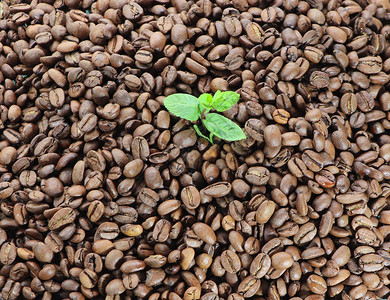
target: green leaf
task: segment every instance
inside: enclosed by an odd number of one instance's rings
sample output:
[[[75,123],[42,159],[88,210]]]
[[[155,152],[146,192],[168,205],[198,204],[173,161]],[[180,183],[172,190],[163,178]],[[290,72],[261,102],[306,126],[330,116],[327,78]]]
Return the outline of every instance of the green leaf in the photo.
[[[167,108],[170,113],[174,115],[190,121],[194,121],[198,120],[201,114],[199,110],[199,103],[198,99],[194,96],[188,94],[178,93],[177,94],[173,94],[166,97],[163,102],[165,107]]]
[[[212,144],[213,144],[212,137],[210,133],[210,138],[209,138],[202,133],[197,125],[194,124],[193,126],[198,135],[207,140]]]
[[[212,109],[211,103],[213,98],[211,94],[205,93],[204,93],[200,95],[198,99],[200,103],[204,108],[208,109]]]
[[[212,99],[212,103],[210,104],[214,105],[213,104],[218,102],[222,100],[222,92],[219,90],[217,90],[217,91],[214,95]]]
[[[225,91],[227,92],[222,92],[221,95],[216,98],[212,103],[213,108],[220,112],[225,111],[229,109],[235,104],[237,103],[240,97],[241,96],[237,93],[230,91]],[[219,92],[217,91],[216,95]]]
[[[206,128],[213,134],[222,139],[229,141],[241,140],[246,138],[246,136],[242,129],[238,125],[227,118],[221,115],[214,113],[209,113],[202,121]]]
[[[234,104],[237,103],[240,97],[240,94],[237,93],[232,91],[226,91],[222,93],[222,97],[224,100]]]

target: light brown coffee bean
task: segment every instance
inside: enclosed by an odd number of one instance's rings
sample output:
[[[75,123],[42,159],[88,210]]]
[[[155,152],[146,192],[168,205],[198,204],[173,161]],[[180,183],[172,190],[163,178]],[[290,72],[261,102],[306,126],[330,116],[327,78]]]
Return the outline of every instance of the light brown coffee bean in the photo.
[[[248,170],[245,174],[245,178],[249,183],[260,186],[263,185],[265,185],[268,181],[270,177],[270,173],[269,170],[263,167],[252,167],[248,169]]]
[[[73,223],[76,218],[76,213],[73,209],[68,207],[69,208],[63,208],[57,211],[52,217],[49,221],[48,226],[50,230],[55,230],[60,228],[68,224],[69,224]]]
[[[10,265],[15,261],[17,254],[17,248],[14,243],[8,242],[6,242],[2,244],[0,250],[0,260],[2,264],[6,265]]]
[[[200,204],[200,194],[198,190],[193,186],[188,186],[184,188],[183,188],[181,192],[181,199],[183,203],[187,208],[192,209],[196,209]]]
[[[202,223],[198,222],[193,225],[192,228],[196,235],[206,243],[210,245],[214,245],[216,241],[216,236],[214,232],[210,226],[204,223]]]
[[[317,275],[313,274],[309,276],[307,280],[307,284],[309,288],[313,293],[321,295],[325,294],[327,290],[327,285],[324,279]]]
[[[195,257],[195,252],[193,248],[186,248],[182,250],[180,256],[180,265],[183,270],[188,270],[192,265],[192,263]]]
[[[240,259],[236,253],[230,250],[225,250],[221,255],[221,263],[224,269],[229,273],[236,273],[240,270],[241,266],[241,262]]]
[[[121,226],[121,229],[120,227],[121,232],[127,236],[134,237],[141,235],[143,231],[143,229],[141,225],[131,224],[128,224]]]
[[[295,236],[294,234],[294,243],[296,243],[298,245],[304,244],[312,240],[315,236],[317,232],[317,228],[315,227],[314,223],[310,222],[305,224],[300,227],[298,232]]]
[[[271,259],[272,263],[272,267],[276,269],[287,269],[291,267],[294,261],[292,256],[290,253],[286,252],[279,252],[273,255],[272,255]]]
[[[274,202],[270,200],[266,200],[262,202],[256,212],[256,219],[257,223],[262,224],[264,224],[268,222],[274,213],[275,212],[276,206],[275,202]]]
[[[208,186],[202,190],[206,195],[213,197],[223,197],[227,195],[231,190],[231,184],[227,182],[218,182]]]
[[[49,247],[45,244],[41,242],[38,242],[33,246],[32,250],[34,253],[36,259],[41,262],[45,263],[49,263],[53,260],[54,254]]]
[[[271,266],[271,261],[270,257],[266,254],[263,253],[259,253],[254,259],[251,264],[250,269],[250,274],[256,277],[256,278],[260,278],[264,277],[267,273]]]

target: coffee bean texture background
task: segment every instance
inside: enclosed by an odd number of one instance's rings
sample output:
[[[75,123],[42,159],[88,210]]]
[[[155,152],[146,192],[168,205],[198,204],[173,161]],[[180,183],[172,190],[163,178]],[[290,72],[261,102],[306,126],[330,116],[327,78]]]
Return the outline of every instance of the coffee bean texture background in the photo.
[[[323,300],[328,299],[359,300],[388,299],[390,293],[390,0],[6,0],[0,1],[0,299],[127,300],[279,300]],[[240,101],[222,114],[244,129],[246,139],[231,143],[214,137],[214,145],[197,135],[191,123],[169,113],[163,105],[164,97],[174,93],[198,95],[219,91],[239,92]]]

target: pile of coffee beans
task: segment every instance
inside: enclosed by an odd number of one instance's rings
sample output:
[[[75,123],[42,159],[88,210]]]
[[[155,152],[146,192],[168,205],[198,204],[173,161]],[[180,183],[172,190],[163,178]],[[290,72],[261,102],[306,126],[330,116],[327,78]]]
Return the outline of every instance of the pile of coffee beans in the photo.
[[[390,0],[33,0],[1,0],[0,5],[0,299],[71,299],[229,300],[304,299],[387,299],[390,293]],[[169,114],[162,104],[165,97],[173,93],[199,94],[218,90],[239,92],[240,101],[223,114],[244,128],[246,140],[229,142],[215,138],[214,145],[196,135],[191,123]]]

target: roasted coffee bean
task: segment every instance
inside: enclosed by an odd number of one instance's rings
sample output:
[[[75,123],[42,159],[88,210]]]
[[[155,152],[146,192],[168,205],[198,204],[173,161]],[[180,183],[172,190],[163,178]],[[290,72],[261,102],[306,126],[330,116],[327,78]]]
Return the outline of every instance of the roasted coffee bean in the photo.
[[[262,42],[264,38],[264,33],[263,29],[256,23],[252,22],[248,24],[245,29],[247,33],[250,40],[254,43],[258,44]]]
[[[220,182],[210,185],[202,190],[205,195],[212,197],[222,197],[228,195],[231,190],[231,184],[227,182]]]
[[[293,262],[294,262],[293,258],[291,254],[287,252],[278,252],[280,253],[276,253],[271,257],[272,267],[276,269],[286,269],[292,266]]]
[[[299,245],[302,244],[309,242],[314,238],[317,232],[317,229],[313,223],[310,222],[305,224],[300,227],[298,232],[295,236],[294,234],[294,242]]]
[[[73,209],[69,208],[63,208],[59,210],[50,218],[48,225],[48,226],[50,230],[55,230],[60,228],[64,226],[65,225],[72,223],[75,219],[76,217],[76,213]]]
[[[0,249],[0,261],[5,265],[11,265],[14,261],[16,258],[17,253],[17,249],[14,243],[8,242],[4,243],[3,243]]]
[[[280,147],[281,143],[281,133],[279,129],[276,125],[269,125],[271,126],[267,126],[264,130],[264,140],[267,145],[268,146],[272,148],[276,148]]]
[[[153,231],[153,238],[158,242],[164,242],[168,239],[170,230],[171,230],[171,225],[169,221],[165,220],[161,219],[163,220],[159,220],[156,224]]]
[[[254,276],[259,279],[265,276],[270,268],[271,266],[271,261],[270,257],[267,254],[261,253],[255,257],[250,266],[250,274]]]
[[[362,112],[367,112],[371,111],[374,107],[374,100],[372,96],[372,95],[365,91],[361,91],[356,94],[357,102],[357,104],[359,108]]]
[[[260,186],[263,185],[265,185],[268,181],[270,177],[270,173],[267,168],[261,167],[250,167],[245,174],[245,178],[249,183]]]
[[[195,223],[192,227],[193,230],[196,235],[201,239],[208,244],[212,245],[215,244],[216,240],[216,236],[214,232],[211,227],[206,224],[202,223]]]
[[[272,113],[274,121],[280,124],[287,124],[288,120],[290,116],[290,115],[286,110],[282,109],[277,109]]]
[[[349,114],[353,114],[356,111],[357,107],[357,98],[355,94],[351,93],[346,93],[341,97],[340,106],[341,110],[345,113],[351,115]]]
[[[141,235],[143,231],[143,229],[141,225],[127,224],[120,227],[121,231],[121,232],[127,236],[134,237]]]
[[[363,73],[368,74],[374,74],[379,72],[382,68],[382,61],[381,57],[377,56],[373,57],[368,56],[366,57],[359,58],[357,69]]]
[[[47,245],[41,242],[37,242],[33,247],[32,250],[34,253],[35,258],[39,261],[45,263],[50,263],[52,260],[54,255],[53,253]]]
[[[143,261],[134,259],[132,259],[125,262],[121,265],[120,270],[125,273],[131,273],[143,270],[144,268],[145,270],[146,265]]]
[[[307,284],[309,288],[313,293],[322,295],[323,293],[324,295],[327,290],[327,285],[324,279],[317,275],[313,274],[309,276],[307,280]]]
[[[183,188],[181,192],[181,198],[185,207],[189,208],[190,209],[195,209],[200,205],[201,197],[199,191],[193,186],[190,186]]]
[[[322,270],[322,274],[327,277],[332,277],[336,276],[339,272],[340,268],[336,262],[332,260],[328,260],[326,264],[325,265]]]
[[[310,78],[310,82],[314,87],[319,88],[324,88],[328,86],[329,84],[329,75],[324,72],[319,71],[315,71],[311,74]]]
[[[123,6],[122,7],[122,12],[125,18],[126,18],[131,21],[133,21],[137,20],[142,17],[142,16],[144,12],[142,7],[136,3],[134,2],[132,2]],[[120,5],[119,7],[116,8],[120,8]]]
[[[226,272],[231,273],[237,273],[241,267],[241,262],[239,256],[234,252],[230,250],[225,250],[221,255],[221,263]]]
[[[104,204],[100,201],[96,200],[92,202],[91,202],[89,206],[88,207],[87,216],[92,222],[96,222],[103,216],[104,212]]]
[[[256,219],[257,223],[263,224],[267,223],[272,216],[276,208],[276,203],[270,200],[264,200],[259,206],[256,212]]]
[[[242,280],[238,287],[237,291],[241,294],[246,298],[248,298],[254,296],[259,289],[261,284],[259,279],[255,278],[255,277],[250,275]]]

